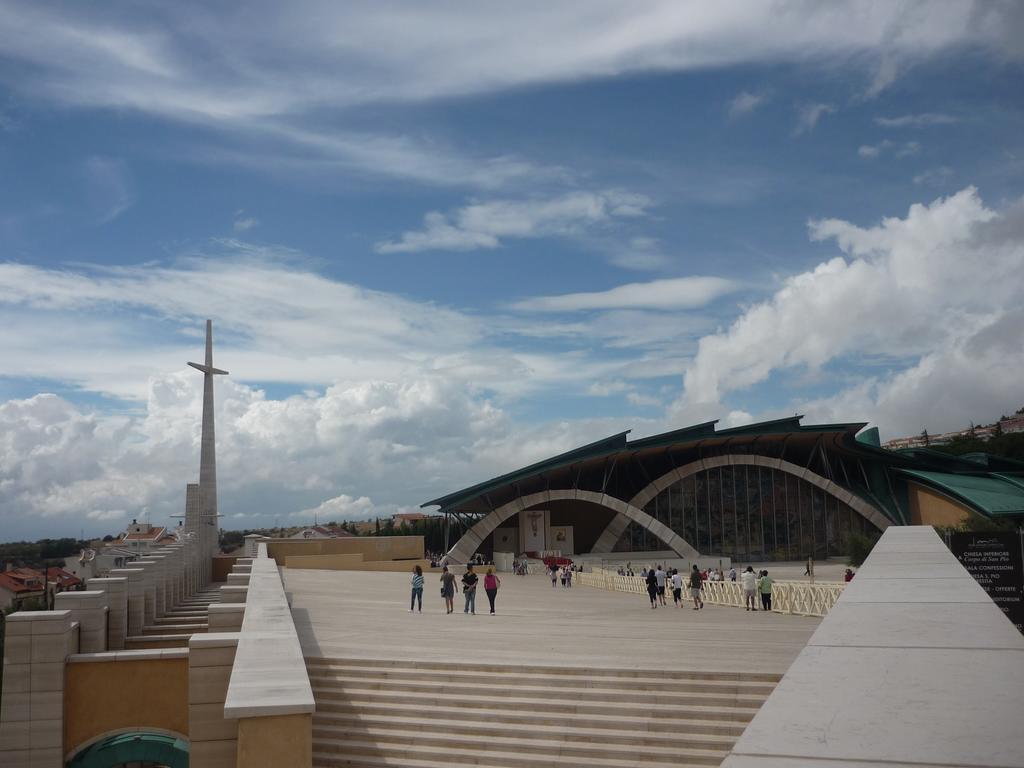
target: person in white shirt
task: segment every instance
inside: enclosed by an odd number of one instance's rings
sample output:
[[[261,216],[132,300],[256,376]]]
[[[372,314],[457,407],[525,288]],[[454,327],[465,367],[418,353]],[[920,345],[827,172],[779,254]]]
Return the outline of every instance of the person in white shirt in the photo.
[[[657,584],[657,592],[659,601],[662,606],[666,606],[665,589],[667,574],[659,564],[656,569],[655,576]]]
[[[731,567],[729,573],[729,580],[733,582],[737,581],[737,573],[735,567]]]
[[[756,605],[757,577],[750,565],[742,574],[740,578],[744,595],[746,611],[757,610]]]
[[[680,608],[683,607],[681,594],[682,592],[682,578],[677,569],[673,569],[671,577],[671,582],[675,606]]]

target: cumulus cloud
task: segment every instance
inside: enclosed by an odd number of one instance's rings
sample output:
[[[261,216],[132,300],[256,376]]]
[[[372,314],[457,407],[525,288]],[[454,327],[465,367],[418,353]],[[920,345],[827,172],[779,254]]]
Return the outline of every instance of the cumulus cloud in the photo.
[[[813,131],[824,116],[828,114],[833,114],[838,111],[836,105],[825,103],[813,103],[800,106],[797,113],[797,121],[794,131],[794,135],[798,136]]]
[[[512,305],[515,310],[537,312],[573,312],[585,310],[636,308],[675,309],[688,309],[707,305],[716,299],[738,289],[738,283],[721,277],[695,276],[689,277],[661,279],[648,282],[624,284],[605,291],[576,293],[525,299]]]
[[[375,249],[380,253],[416,252],[426,250],[476,250],[498,248],[502,238],[532,238],[548,236],[571,236],[591,227],[617,219],[643,216],[652,203],[646,196],[619,190],[607,190],[600,192],[571,192],[554,198],[525,200],[497,200],[470,204],[448,215],[433,211],[425,216],[423,230],[406,232],[398,240],[377,243]]]
[[[847,409],[844,418],[884,418],[905,427],[909,420],[898,415],[915,397],[927,402],[907,412],[919,412],[940,401],[945,410],[933,410],[944,428],[974,417],[983,397],[964,394],[969,380],[1001,407],[1013,405],[1010,383],[1024,376],[1024,353],[1017,329],[1024,298],[1024,203],[1016,203],[1000,213],[985,206],[973,187],[948,197],[911,206],[905,218],[888,218],[870,228],[835,219],[810,222],[812,240],[834,241],[843,253],[804,273],[790,277],[771,299],[748,308],[727,330],[701,338],[695,357],[684,378],[684,393],[673,409],[679,415],[717,410],[727,393],[740,391],[769,378],[862,357],[889,364],[892,374],[861,383],[829,401],[815,402],[819,414]],[[958,383],[938,397],[948,367],[949,380]]]
[[[326,500],[314,507],[293,513],[292,517],[299,517],[311,520],[334,521],[367,519],[375,516],[377,509],[369,497],[363,496],[355,498],[347,494],[342,494]]]

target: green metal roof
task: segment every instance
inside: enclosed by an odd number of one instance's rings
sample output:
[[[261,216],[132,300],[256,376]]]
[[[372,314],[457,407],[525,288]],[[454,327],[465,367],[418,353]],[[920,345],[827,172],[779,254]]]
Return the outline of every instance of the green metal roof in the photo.
[[[966,503],[984,514],[992,517],[1024,515],[1024,484],[1020,479],[994,474],[982,476],[967,474],[957,474],[901,469],[897,471],[910,478],[935,488]]]
[[[75,756],[68,764],[69,768],[104,768],[130,763],[149,762],[179,768],[189,768],[189,748],[187,742],[173,736],[146,732],[131,732],[114,736],[93,744]]]
[[[581,461],[597,459],[627,450],[641,450],[696,441],[794,433],[812,433],[829,432],[854,434],[867,424],[863,422],[801,426],[802,415],[789,417],[720,430],[715,429],[718,420],[705,422],[680,429],[632,441],[627,441],[628,430],[564,453],[424,503],[420,507],[437,506],[446,509],[478,497],[492,490],[544,472],[562,468]]]

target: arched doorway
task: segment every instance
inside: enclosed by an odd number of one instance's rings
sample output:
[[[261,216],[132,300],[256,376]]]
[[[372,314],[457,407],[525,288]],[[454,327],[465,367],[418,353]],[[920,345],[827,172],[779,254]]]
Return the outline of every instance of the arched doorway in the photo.
[[[143,732],[119,733],[97,741],[76,754],[67,764],[67,768],[119,768],[124,765],[136,768],[189,768],[189,745],[184,739],[172,735]]]

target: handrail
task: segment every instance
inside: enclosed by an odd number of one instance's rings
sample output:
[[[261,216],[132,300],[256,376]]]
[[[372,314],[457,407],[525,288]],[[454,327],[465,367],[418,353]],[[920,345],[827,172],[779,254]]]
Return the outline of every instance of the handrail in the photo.
[[[245,606],[245,611],[225,701],[224,714],[225,718],[242,718],[315,712],[315,703],[299,640],[292,618],[276,562],[267,556],[266,543],[260,543],[252,565]]]
[[[795,581],[774,581],[772,591],[772,611],[778,613],[811,616],[825,616],[835,604],[845,587],[845,583],[833,582],[823,582],[811,583]],[[621,592],[645,594],[647,590],[645,578],[638,576],[622,576],[606,570],[574,574],[574,582],[580,585]],[[705,581],[703,585],[703,601],[709,604],[738,607],[744,607],[744,595],[740,582],[724,581]],[[689,598],[689,593],[684,576],[684,596]]]

